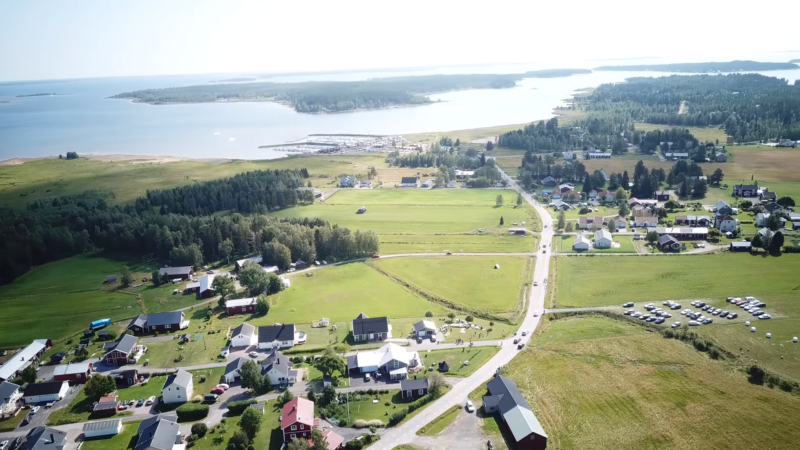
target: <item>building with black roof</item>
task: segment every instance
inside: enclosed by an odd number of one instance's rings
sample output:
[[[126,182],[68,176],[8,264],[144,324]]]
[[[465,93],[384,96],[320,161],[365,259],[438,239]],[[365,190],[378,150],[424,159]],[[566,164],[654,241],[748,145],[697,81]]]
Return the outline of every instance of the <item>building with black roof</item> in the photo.
[[[516,443],[515,448],[529,450],[544,450],[547,446],[547,436],[524,397],[512,380],[502,376],[497,376],[486,385],[490,395],[483,397],[483,407],[485,412],[489,414],[499,414],[503,422],[508,428],[511,436]]]
[[[359,342],[375,340],[381,341],[391,337],[391,332],[392,328],[387,317],[382,317],[370,318],[362,312],[357,318],[352,321],[352,331],[354,341]]]
[[[429,381],[426,377],[421,379],[403,379],[400,383],[401,394],[402,398],[414,400],[421,398],[428,394],[429,390]]]

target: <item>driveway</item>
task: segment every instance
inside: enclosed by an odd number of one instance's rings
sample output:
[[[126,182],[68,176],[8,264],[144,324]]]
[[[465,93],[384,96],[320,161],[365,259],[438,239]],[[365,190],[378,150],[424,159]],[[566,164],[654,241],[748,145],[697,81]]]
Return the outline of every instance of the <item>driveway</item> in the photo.
[[[462,408],[455,421],[448,426],[445,430],[435,436],[417,436],[411,443],[419,447],[427,449],[446,450],[478,450],[487,448],[487,441],[491,438],[483,433],[482,428],[483,420],[494,420],[491,418],[483,419],[478,417],[477,413],[468,413]],[[504,443],[496,438],[492,439],[494,448],[499,449],[505,448]]]
[[[24,431],[25,433],[38,426],[44,426],[50,414],[55,411],[66,407],[71,403],[78,394],[83,385],[71,386],[64,398],[59,401],[50,409],[45,409],[44,404],[39,404],[41,407],[39,411],[34,415],[30,423],[26,425],[21,425],[16,429],[19,431]],[[19,414],[28,414],[31,410],[23,409]]]

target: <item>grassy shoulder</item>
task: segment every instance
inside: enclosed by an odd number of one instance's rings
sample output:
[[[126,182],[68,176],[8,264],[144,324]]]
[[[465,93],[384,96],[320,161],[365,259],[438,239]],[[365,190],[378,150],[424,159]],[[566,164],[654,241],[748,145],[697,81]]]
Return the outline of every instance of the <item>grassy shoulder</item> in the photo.
[[[548,444],[558,449],[611,447],[618,448],[671,447],[727,448],[732,445],[750,447],[781,447],[799,438],[800,402],[795,396],[748,383],[742,373],[731,369],[727,363],[713,360],[684,343],[664,338],[641,327],[604,318],[568,318],[546,323],[521,358],[515,358],[506,368],[506,375],[515,381],[549,436]],[[761,433],[762,429],[771,429],[770,433]]]
[[[460,405],[455,405],[417,431],[416,435],[427,436],[433,436],[441,432],[451,424],[463,410],[462,406]]]
[[[20,410],[15,416],[7,418],[0,420],[0,432],[10,432],[15,430],[22,421],[27,414],[27,410]]]

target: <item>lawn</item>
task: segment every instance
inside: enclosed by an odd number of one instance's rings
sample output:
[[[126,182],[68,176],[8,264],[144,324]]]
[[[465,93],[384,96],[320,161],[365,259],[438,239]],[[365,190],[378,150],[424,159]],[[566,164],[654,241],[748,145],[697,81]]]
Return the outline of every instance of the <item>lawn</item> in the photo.
[[[437,365],[434,369],[438,368],[438,363],[445,361],[450,365],[450,371],[443,375],[450,377],[467,377],[473,373],[484,364],[498,351],[499,347],[469,347],[467,344],[460,348],[441,350],[434,350],[420,353],[425,367],[429,367],[433,364]]]
[[[20,410],[15,416],[7,419],[0,420],[0,432],[9,432],[14,431],[17,427],[22,421],[29,411],[26,410]]]
[[[590,248],[588,253],[636,253],[636,250],[629,235],[613,235],[613,241],[619,243],[619,247],[614,247],[606,249],[600,249]],[[572,249],[576,236],[572,235],[562,235],[554,237],[553,241],[557,252],[566,253],[587,253],[586,251],[578,252]],[[586,236],[590,241],[594,241],[593,236]]]
[[[572,219],[576,220],[582,217],[598,217],[596,216],[604,217],[617,216],[619,211],[619,207],[615,207],[599,206],[597,212],[592,211],[585,214],[580,214],[580,208],[573,208],[568,211],[564,211],[565,217],[567,220]],[[547,208],[547,210],[554,219],[557,219],[560,211],[552,208]],[[573,224],[577,226],[577,223]]]
[[[515,326],[505,322],[488,320],[478,317],[473,317],[472,325],[482,326],[485,330],[476,330],[472,328],[465,331],[465,333],[460,333],[458,328],[453,328],[452,331],[445,335],[443,342],[454,343],[457,337],[466,341],[491,340],[496,340],[504,338],[510,334]],[[436,324],[437,328],[445,324],[449,317],[443,316],[399,318],[391,321],[393,329],[392,331],[395,338],[402,337],[413,337],[412,332],[414,323],[424,320],[429,320]],[[455,312],[457,318],[465,319],[467,314],[463,312]]]
[[[147,163],[140,161],[104,162],[88,158],[72,160],[45,159],[12,166],[0,166],[0,205],[21,209],[30,201],[62,195],[71,195],[81,193],[89,186],[95,190],[112,190],[114,194],[113,202],[129,203],[146,194],[147,190],[164,189],[232,176],[236,174],[255,170],[307,168],[313,185],[322,188],[338,184],[338,174],[345,173],[358,175],[365,174],[370,166],[385,167],[384,155],[370,154],[366,155],[328,156],[292,156],[288,158],[269,160],[193,160],[163,163]]]
[[[314,276],[295,276],[289,289],[268,297],[272,308],[266,316],[248,318],[247,322],[256,326],[280,323],[294,323],[301,329],[310,328],[313,321],[326,317],[333,323],[351,321],[362,312],[371,317],[387,316],[392,317],[417,317],[429,310],[436,314],[442,314],[445,310],[440,306],[429,302],[412,294],[365,263],[357,262],[323,269],[309,273]],[[240,317],[221,321],[230,325],[242,323]]]
[[[280,449],[283,443],[282,436],[280,430],[280,422],[281,410],[274,401],[266,403],[264,417],[262,421],[260,430],[253,440],[252,445],[255,450],[276,450]],[[226,419],[224,424],[219,424],[209,429],[207,434],[193,443],[192,448],[199,450],[227,450],[228,442],[235,432],[240,430],[239,423],[240,417],[230,417]]]
[[[514,314],[525,291],[523,286],[530,281],[530,269],[532,258],[505,256],[494,256],[488,257],[474,256],[464,257],[443,256],[439,257],[393,258],[370,261],[374,265],[420,290],[472,310],[504,315]],[[498,263],[500,269],[494,269]]]
[[[123,422],[123,428],[120,434],[107,438],[100,438],[85,440],[81,446],[81,450],[123,450],[134,449],[138,439],[137,430],[140,422],[137,421],[133,422]]]
[[[188,333],[192,335],[192,339],[182,345],[179,340],[143,343],[148,349],[148,353],[144,356],[152,367],[165,368],[203,364],[218,362],[217,358],[220,354],[220,350],[227,345],[226,333],[229,326],[234,326],[226,321],[222,321],[213,315],[211,320],[206,320],[206,307],[186,312],[186,318],[190,320],[190,324],[188,328],[172,335]],[[197,336],[201,337],[197,340]]]
[[[767,303],[771,313],[775,311],[787,315],[800,313],[800,293],[797,275],[800,271],[800,258],[787,254],[780,257],[768,257],[746,254],[728,253],[723,254],[644,257],[630,256],[613,257],[613,261],[601,263],[592,258],[558,257],[557,303],[559,307],[579,307],[612,305],[629,301],[633,302],[690,299],[711,299],[715,304],[724,305],[726,296],[742,297],[752,295]],[[765,274],[769,274],[769,282],[758,282]]]
[[[529,236],[512,235],[504,232],[493,234],[420,234],[380,235],[380,248],[381,254],[440,253],[449,251],[455,253],[521,253],[533,251],[538,241],[537,236]]]
[[[463,411],[463,407],[459,404],[452,407],[416,432],[418,435],[427,436],[433,436],[441,432],[457,418],[459,414]]]
[[[548,435],[548,447],[564,449],[605,448],[785,448],[800,438],[800,399],[784,392],[750,384],[742,373],[725,363],[712,360],[687,344],[649,333],[635,325],[622,324],[630,329],[612,335],[611,330],[620,331],[620,325],[609,319],[572,318],[559,320],[545,325],[540,339],[506,366],[506,375],[516,383]],[[583,339],[575,339],[576,332]]]
[[[89,323],[97,319],[110,318],[114,321],[128,319],[140,313],[143,309],[149,312],[168,311],[196,304],[195,296],[172,295],[173,285],[154,288],[149,282],[136,289],[122,289],[118,283],[109,285],[104,283],[107,275],[120,274],[123,265],[127,264],[135,278],[149,277],[151,272],[158,265],[142,259],[132,259],[100,254],[78,256],[40,266],[18,278],[13,284],[0,287],[0,306],[6,326],[5,333],[0,333],[0,348],[25,345],[34,339],[46,337],[56,341],[75,334],[88,328]],[[34,306],[37,314],[30,314]]]
[[[363,395],[356,393],[350,393],[347,397],[349,401],[349,405],[345,403],[345,409],[349,408],[349,416],[348,424],[356,420],[381,420],[384,424],[388,424],[389,418],[394,414],[407,407],[413,401],[403,399],[399,391],[393,390],[386,394]],[[413,412],[408,414],[404,420],[407,420],[420,412],[434,402],[430,402]],[[443,394],[450,388],[446,386],[441,390]]]

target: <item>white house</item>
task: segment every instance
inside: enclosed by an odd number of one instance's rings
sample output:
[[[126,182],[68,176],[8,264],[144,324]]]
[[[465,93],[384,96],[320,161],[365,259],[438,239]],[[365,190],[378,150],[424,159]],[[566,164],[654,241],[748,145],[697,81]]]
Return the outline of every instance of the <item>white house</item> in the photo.
[[[59,382],[54,382],[30,384],[26,387],[23,393],[23,399],[27,405],[28,404],[44,403],[57,401],[63,398],[68,391],[69,385],[67,381],[61,381]]]
[[[570,151],[568,151],[563,153],[563,156],[565,160],[571,160],[575,159],[575,155],[574,152]]]
[[[656,227],[658,224],[658,218],[653,216],[642,216],[636,217],[633,219],[635,227],[645,228],[650,227]]]
[[[181,369],[180,369],[168,377],[161,391],[162,395],[162,402],[167,404],[176,403],[184,403],[191,400],[193,393],[193,378],[192,374]]]
[[[278,351],[274,351],[262,362],[261,369],[261,374],[269,376],[271,385],[292,385],[297,381],[299,373],[297,369],[292,369],[292,364],[288,357]]]
[[[597,230],[594,234],[594,247],[599,249],[600,248],[610,248],[612,243],[612,236],[610,232],[606,229]]]
[[[255,327],[246,323],[242,323],[233,330],[231,337],[231,347],[248,347],[252,345],[256,345],[258,342],[258,338]]]
[[[582,235],[578,235],[575,240],[574,244],[573,245],[573,250],[581,251],[585,251],[589,250],[591,245],[590,241],[583,236]]]
[[[414,334],[418,337],[425,337],[436,334],[436,328],[435,324],[431,321],[427,320],[423,320],[414,324]]]
[[[226,383],[230,384],[241,381],[241,375],[240,371],[246,360],[240,357],[230,362],[226,365],[225,371],[223,375]]]
[[[17,406],[17,402],[22,398],[22,392],[19,385],[5,381],[0,384],[0,415],[8,414],[16,410]]]
[[[348,370],[351,372],[367,373],[378,372],[388,375],[391,380],[401,380],[407,378],[409,368],[413,368],[419,365],[421,360],[418,353],[414,351],[407,351],[405,348],[393,343],[389,343],[373,351],[361,351],[356,354],[347,357]]]
[[[83,427],[83,433],[86,438],[90,438],[116,435],[120,433],[122,429],[122,423],[121,419],[111,419],[113,420],[108,420],[89,422],[85,423]]]
[[[0,368],[0,381],[12,380],[18,373],[22,371],[35,361],[44,353],[48,345],[40,340],[35,340],[19,352],[9,356],[4,364]]]
[[[714,204],[713,210],[716,212],[716,211],[720,211],[722,208],[729,207],[729,206],[725,201],[721,200],[718,201],[718,202]]]
[[[295,345],[295,324],[278,324],[271,326],[266,326],[258,327],[258,336],[257,340],[258,344],[258,348],[262,350],[290,348]]]
[[[766,226],[767,218],[768,220],[771,215],[770,213],[758,213],[755,217],[756,226],[761,227],[762,227]]]
[[[718,229],[722,232],[731,232],[736,230],[738,226],[738,220],[737,220],[726,214],[716,216],[716,225]]]

